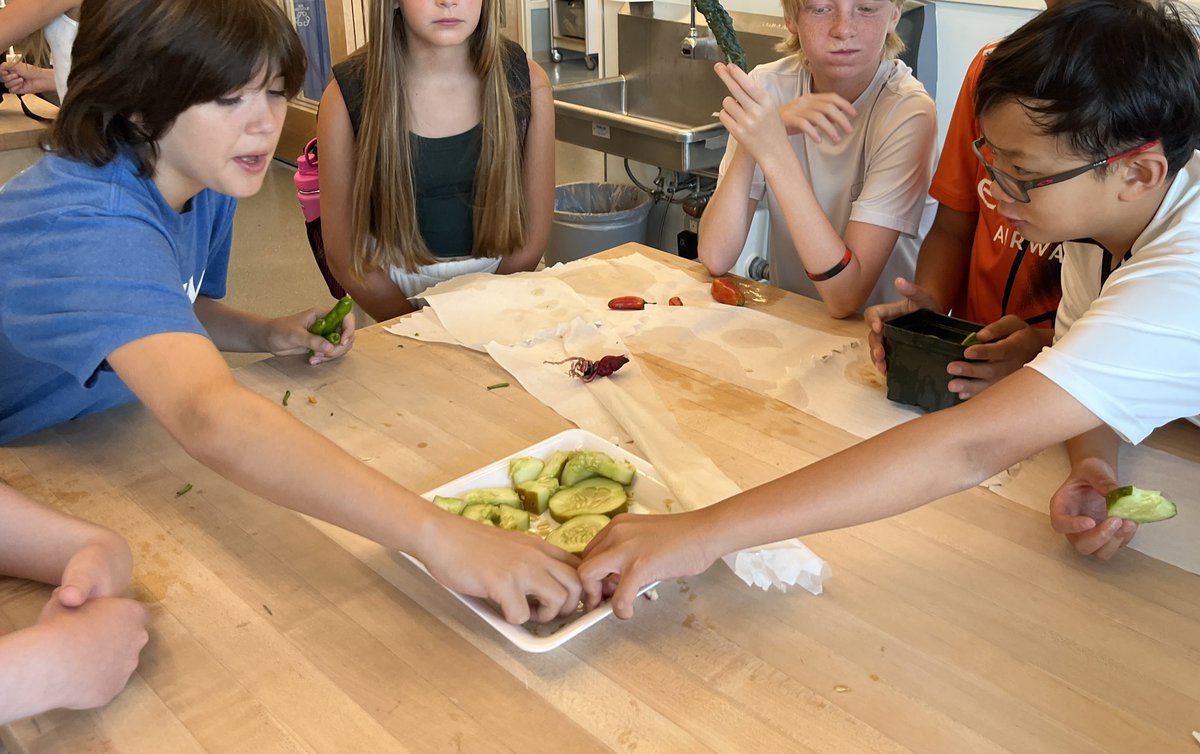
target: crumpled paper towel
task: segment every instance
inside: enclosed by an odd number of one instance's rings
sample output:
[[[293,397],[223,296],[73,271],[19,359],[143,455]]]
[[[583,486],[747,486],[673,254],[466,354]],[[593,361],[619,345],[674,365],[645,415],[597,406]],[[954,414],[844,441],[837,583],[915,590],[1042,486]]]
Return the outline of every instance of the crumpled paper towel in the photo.
[[[566,370],[549,368],[543,363],[579,355],[594,360],[606,354],[629,353],[615,333],[603,325],[577,319],[558,332],[520,344],[489,343],[486,347],[489,354],[532,394],[578,426],[606,437],[614,437],[618,428],[626,431],[664,480],[684,510],[693,510],[717,502],[742,491],[713,462],[687,439],[634,358],[612,379],[598,379],[586,384],[566,375]],[[827,564],[796,538],[728,555],[723,560],[744,582],[761,588],[799,586],[814,594],[821,594],[823,580],[831,574]]]

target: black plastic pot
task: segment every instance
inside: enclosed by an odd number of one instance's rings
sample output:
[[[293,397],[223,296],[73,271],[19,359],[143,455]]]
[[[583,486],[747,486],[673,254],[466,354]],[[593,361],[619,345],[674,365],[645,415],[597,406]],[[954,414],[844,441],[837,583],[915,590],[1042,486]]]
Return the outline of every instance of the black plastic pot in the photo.
[[[884,323],[884,344],[887,362],[887,396],[889,400],[921,407],[929,411],[935,411],[962,402],[957,394],[949,391],[947,386],[952,377],[946,370],[948,363],[955,361],[965,361],[963,340],[969,335],[981,329],[982,325],[936,313],[930,310],[919,310]]]

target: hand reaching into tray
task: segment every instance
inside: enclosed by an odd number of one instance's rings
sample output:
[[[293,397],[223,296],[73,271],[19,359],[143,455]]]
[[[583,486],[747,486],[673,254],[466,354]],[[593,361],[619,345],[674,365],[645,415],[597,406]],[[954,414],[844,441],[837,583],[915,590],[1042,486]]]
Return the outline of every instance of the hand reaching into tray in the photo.
[[[496,603],[509,623],[520,624],[532,619],[545,622],[574,613],[581,598],[582,588],[576,570],[579,559],[535,536],[481,525],[477,522],[446,514],[437,516],[439,532],[420,553],[413,553],[437,580],[450,589],[466,595],[489,599]]]
[[[579,569],[587,610],[596,607],[605,597],[614,578],[618,581],[612,597],[613,612],[621,619],[633,617],[635,599],[643,587],[656,581],[699,574],[712,565],[716,558],[705,550],[701,543],[711,539],[705,532],[701,516],[696,513],[683,513],[667,516],[626,514],[618,516],[593,539],[584,554],[584,561]]]

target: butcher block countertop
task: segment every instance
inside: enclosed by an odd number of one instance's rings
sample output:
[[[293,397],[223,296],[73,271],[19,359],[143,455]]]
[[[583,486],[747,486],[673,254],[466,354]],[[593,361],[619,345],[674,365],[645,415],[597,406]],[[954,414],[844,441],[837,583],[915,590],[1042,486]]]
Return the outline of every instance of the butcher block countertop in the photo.
[[[550,653],[527,655],[404,559],[354,535],[332,536],[299,515],[245,492],[191,459],[142,407],[132,405],[59,426],[0,449],[0,478],[43,502],[111,527],[128,539],[135,555],[134,594],[150,608],[150,641],[126,690],[103,710],[55,711],[14,723],[0,732],[11,754],[295,752],[657,752],[1066,753],[1200,752],[1190,732],[1200,727],[1200,577],[1129,550],[1107,565],[1080,558],[1050,529],[1046,515],[977,487],[894,519],[805,539],[833,568],[823,594],[762,592],[745,585],[720,563],[701,576],[663,583],[630,622],[609,618]],[[376,325],[361,332],[347,358],[313,369],[298,358],[272,358],[236,370],[241,383],[277,400],[289,389],[292,412],[353,454],[420,493],[571,427],[519,386],[486,390],[510,377],[484,353],[395,337]],[[742,487],[759,484],[843,448],[855,438],[781,402],[717,381],[650,353],[637,354],[688,437]],[[815,301],[764,287],[762,309],[778,317],[842,334],[864,335],[862,321],[834,322]],[[32,624],[51,588],[0,578],[0,632]],[[1159,446],[1195,460],[1200,444],[1196,428],[1173,426],[1156,436]],[[698,264],[630,244],[604,254],[642,253],[705,278]]]

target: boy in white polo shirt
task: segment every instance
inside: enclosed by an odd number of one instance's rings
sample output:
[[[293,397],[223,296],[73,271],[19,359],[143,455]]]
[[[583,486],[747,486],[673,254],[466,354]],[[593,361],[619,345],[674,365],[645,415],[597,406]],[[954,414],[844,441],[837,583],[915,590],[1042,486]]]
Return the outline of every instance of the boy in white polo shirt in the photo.
[[[1014,228],[1034,242],[1073,238],[1064,248],[1063,294],[1056,342],[1027,365],[963,404],[913,420],[837,454],[709,508],[672,516],[621,516],[590,545],[579,573],[591,603],[598,600],[605,577],[620,575],[614,603],[617,614],[629,618],[637,588],[655,580],[698,573],[723,554],[767,542],[884,518],[971,486],[1055,443],[1068,441],[1073,471],[1051,501],[1051,522],[1081,553],[1110,558],[1133,534],[1134,524],[1106,516],[1102,495],[1117,485],[1115,469],[1120,438],[1136,443],[1167,421],[1200,414],[1200,329],[1195,312],[1200,296],[1200,67],[1196,34],[1171,0],[1155,5],[1138,0],[1094,0],[1056,5],[1001,42],[982,69],[975,107],[983,135],[974,146],[996,185],[1000,211]]]

